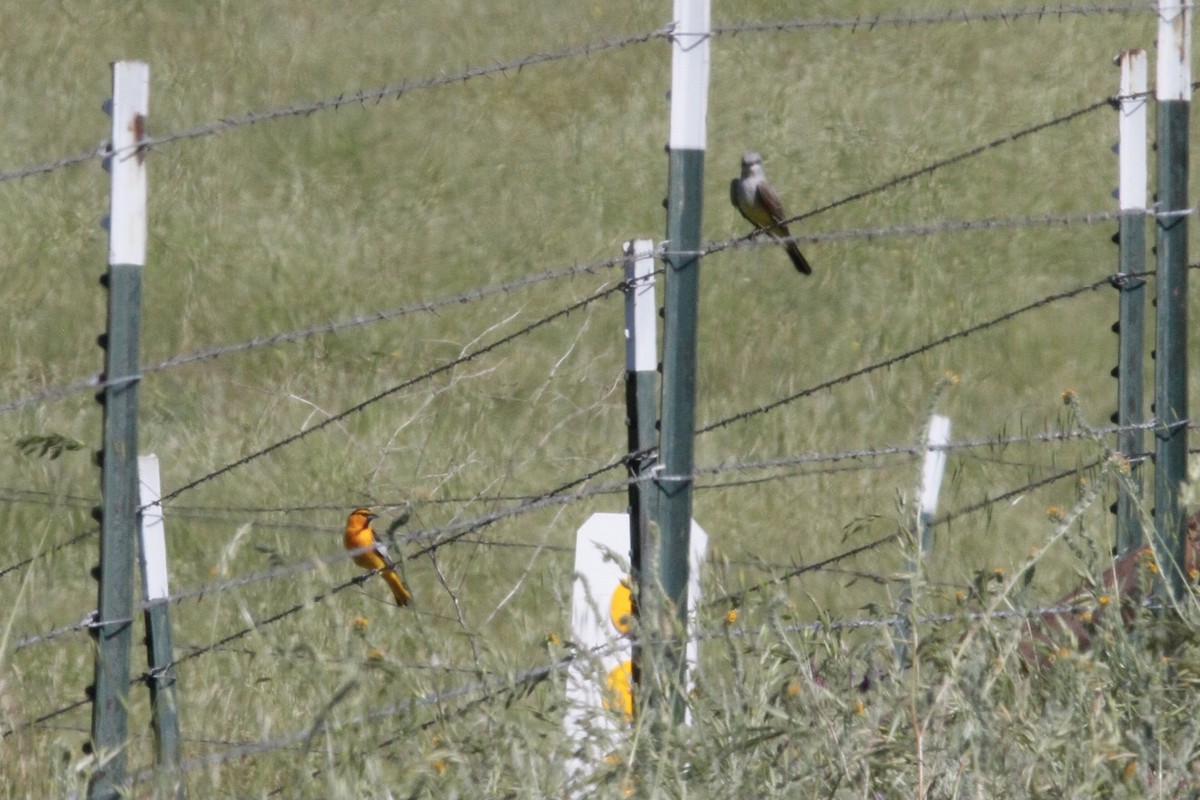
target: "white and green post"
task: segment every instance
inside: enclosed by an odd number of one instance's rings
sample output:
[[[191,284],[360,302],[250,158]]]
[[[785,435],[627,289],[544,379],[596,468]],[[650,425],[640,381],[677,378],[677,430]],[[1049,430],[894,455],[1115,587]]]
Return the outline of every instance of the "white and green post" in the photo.
[[[682,723],[685,716],[685,647],[694,454],[697,339],[701,230],[709,68],[710,0],[675,0],[672,48],[667,215],[667,247],[664,304],[663,379],[659,470],[656,476],[658,536],[651,536],[648,561],[657,565],[657,576],[646,576],[639,593],[644,631],[641,694],[645,709],[659,718]]]

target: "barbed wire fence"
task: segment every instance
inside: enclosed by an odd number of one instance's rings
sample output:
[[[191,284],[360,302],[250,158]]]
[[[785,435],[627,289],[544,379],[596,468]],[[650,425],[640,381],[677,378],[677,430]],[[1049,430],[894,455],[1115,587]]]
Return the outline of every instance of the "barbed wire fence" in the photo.
[[[807,388],[769,404],[745,411],[701,428],[697,433],[702,434],[782,407],[820,391],[881,369],[889,368],[938,346],[1014,319],[1021,314],[1081,295],[1112,282],[1110,277],[1045,297],[992,319],[947,335],[916,348]],[[626,490],[629,482],[611,484],[584,492],[565,493],[623,465],[624,455],[575,479],[541,494],[516,498],[521,502],[514,507],[434,532],[405,537],[406,541],[433,540],[412,557],[420,556],[475,533],[488,524],[554,504],[574,501],[600,494],[616,494]],[[816,453],[783,457],[769,461],[732,463],[698,470],[695,477],[826,463],[873,461],[895,455],[916,456],[925,449],[923,445],[913,444],[835,453]],[[539,327],[620,288],[616,286],[604,289],[565,309],[535,322],[484,348],[442,365],[400,385],[406,387],[526,334]],[[1048,442],[1084,438],[1090,434],[1076,431],[991,438],[949,445],[946,449],[992,448],[1023,442]],[[319,430],[319,425],[276,443],[192,481],[172,494],[176,497],[193,487]],[[186,599],[275,578],[289,577],[298,570],[284,569],[233,581],[222,587],[211,587],[180,595],[178,599]],[[85,541],[95,535],[95,531],[85,531],[53,546],[37,556],[24,559],[0,569],[0,577],[27,566],[37,558]],[[89,627],[86,621],[57,628],[48,634],[18,639],[15,650]],[[398,390],[394,387],[344,411],[342,417],[358,411]],[[1114,434],[1122,428],[1111,426],[1098,431],[1101,435]],[[977,510],[999,500],[988,500],[971,510]],[[1151,429],[1154,423],[1144,423],[1138,429]],[[340,553],[329,560],[345,559]],[[160,501],[165,504],[174,498],[169,496]],[[331,503],[323,508],[341,507]],[[760,480],[776,480],[774,476]]]
[[[139,148],[151,149],[165,145],[218,135],[246,127],[293,118],[302,118],[351,106],[364,107],[424,90],[463,84],[475,79],[496,75],[518,75],[524,70],[538,65],[587,57],[609,51],[671,38],[674,27],[668,25],[658,29],[598,40],[553,51],[528,54],[509,61],[471,67],[460,71],[413,79],[396,85],[354,91],[312,101],[257,111],[200,124],[170,133],[145,138]],[[752,33],[843,29],[868,32],[882,28],[999,22],[1006,23],[1022,19],[1043,20],[1079,16],[1154,14],[1154,7],[1146,3],[1105,5],[1080,4],[971,11],[964,10],[934,14],[896,14],[867,17],[782,20],[775,22],[746,22],[713,25],[712,36]],[[123,155],[102,144],[97,147],[36,164],[0,170],[0,183],[47,175],[73,166]],[[1096,106],[1079,110],[1079,115],[1095,110]]]
[[[484,76],[518,74],[526,68],[669,38],[672,30],[665,28],[383,87],[219,120],[145,140],[151,149],[265,123],[400,98],[417,91],[459,84]],[[144,367],[137,379],[190,365],[506,294],[537,284],[601,272],[624,261],[609,259],[587,264],[559,268],[433,300],[179,355]],[[482,540],[477,535],[490,524],[543,509],[627,491],[629,480],[588,487],[595,479],[624,465],[629,454],[624,454],[540,494],[470,498],[468,502],[511,502],[513,506],[401,537],[405,543],[422,545],[406,558],[417,559],[454,543],[516,545],[525,543]],[[714,36],[819,29],[872,30],[883,27],[1039,20],[1084,15],[1125,15],[1149,12],[1146,4],[1053,7],[736,24],[714,27]],[[483,355],[621,290],[621,283],[610,283],[587,297],[491,343],[372,396],[314,426],[204,474],[168,493],[160,502],[174,511],[185,511],[177,500],[193,489],[300,440],[391,395]],[[934,348],[1010,322],[1024,314],[1111,285],[1112,276],[1046,296],[992,318],[789,395],[704,425],[700,435],[769,413],[818,392],[903,363]],[[822,242],[897,236],[933,236],[955,232],[1097,224],[1118,218],[1116,212],[1097,212],[972,220],[945,220],[793,236],[799,242]],[[767,460],[728,462],[697,470],[694,478],[823,465],[800,476],[845,469],[874,469],[892,457],[914,457],[928,448],[904,444],[840,452],[800,454]],[[1106,98],[1036,125],[1016,131],[800,214],[789,221],[803,220],[883,191],[1113,104]],[[404,705],[403,711],[478,694],[473,703],[490,702],[546,679],[572,662],[570,657],[530,668],[502,682],[476,682]],[[295,575],[343,561],[348,555],[340,550],[327,556],[172,594],[170,602],[180,603]],[[370,577],[370,573],[332,586],[304,603],[294,604],[176,658],[171,667],[199,658],[282,619],[298,614]],[[300,732],[244,745],[186,763],[184,771],[304,744],[322,727],[318,723]],[[895,532],[812,563],[799,566],[739,591],[742,595],[764,591],[804,574],[830,568],[896,540]],[[1096,463],[1059,471],[942,515],[934,524],[943,525],[1100,464]],[[97,375],[0,403],[0,415],[113,384]],[[0,171],[0,183],[31,178],[114,155],[102,147],[39,164]],[[1049,444],[1093,435],[1083,431],[1056,431],[1043,434],[995,437],[946,445],[948,452],[1021,443]],[[86,530],[30,556],[0,569],[0,579],[32,565],[36,560],[91,539],[96,531]],[[88,620],[13,640],[12,652],[51,642],[90,627]],[[846,629],[896,624],[887,618],[810,623],[796,630]],[[5,736],[35,727],[90,702],[85,698],[3,731]],[[700,255],[708,256],[732,249],[770,245],[759,236],[710,243]],[[1077,606],[1050,606],[1029,611],[994,612],[998,620],[1077,611]],[[342,508],[331,501],[325,504],[261,509],[262,514]],[[928,625],[973,618],[974,611],[958,615],[929,615],[920,621]],[[33,489],[11,489],[18,502],[40,502]],[[773,481],[798,477],[794,474],[779,474],[751,480]],[[379,711],[381,716],[403,713],[399,706]],[[1122,429],[1112,426],[1095,431],[1106,436]],[[251,509],[216,509],[217,512],[254,513]],[[733,594],[710,603],[733,602]],[[136,777],[134,783],[150,779],[146,773]]]
[[[460,306],[489,297],[510,294],[521,289],[546,282],[594,274],[622,265],[624,256],[589,263],[553,269],[493,285],[479,287],[447,297],[438,298],[340,320],[317,324],[287,332],[267,335],[236,343],[212,346],[192,353],[181,354],[144,366],[137,377],[106,381],[99,372],[83,378],[0,403],[0,415],[90,391],[121,385],[156,374],[195,364],[276,346],[300,342],[311,338],[393,320],[421,312],[433,313],[442,308]],[[787,238],[800,243],[816,243],[897,236],[935,236],[943,233],[1094,224],[1119,218],[1120,212],[1098,212],[1030,216],[1008,219],[950,220],[866,229],[854,229],[797,235]],[[776,242],[756,237],[742,237],[711,243],[699,254],[703,257],[734,249],[778,246]],[[660,257],[679,253],[661,250]],[[1129,277],[1145,277],[1154,273],[1147,272]],[[1054,300],[1044,299],[1043,304]]]
[[[409,559],[456,541],[501,519],[550,506],[568,504],[592,497],[625,491],[632,480],[579,490],[567,495],[550,492],[502,512],[402,537],[407,543],[432,540],[432,544]],[[894,542],[905,534],[901,529],[811,563],[797,566],[761,582],[705,602],[705,607],[738,606],[750,596],[784,584],[806,574],[825,570]],[[367,572],[275,613],[176,657],[166,668],[172,668],[211,653],[264,628],[315,606],[350,588],[357,587],[376,573]],[[266,581],[283,579],[346,560],[354,554],[339,550],[316,559],[177,592],[166,599],[173,604],[203,599]],[[699,469],[693,477],[769,469],[803,463],[874,459],[898,455],[914,456],[928,449],[924,443],[833,454],[815,454],[768,461],[725,464]],[[1098,467],[1105,459],[1098,460],[1054,473],[938,517],[933,525],[940,526],[1063,479]],[[990,449],[1018,443],[1046,443],[1108,435],[1117,432],[1116,426],[1098,429],[1003,437],[947,444],[942,448],[951,453],[981,448]],[[18,638],[10,650],[15,651],[56,640],[62,636],[91,629],[95,622],[92,614],[80,621],[45,633]],[[798,631],[846,630],[896,624],[896,619],[870,619],[807,623],[794,628]],[[0,735],[5,737],[36,727],[89,703],[87,696],[4,730]],[[993,619],[1027,619],[1079,610],[1079,606],[1050,605],[1023,611],[1003,611],[990,614]],[[980,619],[978,611],[953,614],[926,615],[920,623],[930,625]],[[147,672],[132,679],[131,685],[148,680]],[[138,610],[144,610],[150,604],[143,602]],[[1133,461],[1147,456],[1134,455]],[[791,476],[772,476],[780,480]]]

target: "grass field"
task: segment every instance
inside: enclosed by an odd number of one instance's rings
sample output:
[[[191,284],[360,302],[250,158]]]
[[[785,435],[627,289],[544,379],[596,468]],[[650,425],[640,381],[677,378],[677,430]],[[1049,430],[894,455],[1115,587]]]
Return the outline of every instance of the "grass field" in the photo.
[[[569,794],[562,674],[527,680],[564,653],[575,529],[593,512],[624,510],[623,493],[600,494],[507,518],[404,565],[416,605],[397,610],[378,579],[311,603],[356,573],[338,554],[346,512],[370,504],[386,520],[411,509],[404,535],[439,529],[504,509],[612,462],[624,453],[623,300],[618,291],[181,494],[165,506],[173,591],[182,592],[318,560],[321,565],[173,604],[176,655],[183,657],[303,602],[305,608],[177,665],[190,797],[562,797]],[[351,105],[162,144],[150,157],[150,246],[144,280],[143,363],[464,295],[464,301],[154,372],[141,381],[140,450],[160,456],[167,493],[532,324],[620,280],[611,265],[507,291],[475,293],[545,271],[614,260],[626,239],[663,237],[670,45],[653,39]],[[793,627],[813,620],[860,621],[895,614],[907,550],[894,542],[748,595],[731,627],[724,606],[707,607],[692,727],[624,741],[582,796],[624,797],[633,769],[652,767],[640,794],[667,797],[1195,797],[1200,733],[1191,705],[1200,664],[1193,639],[1153,620],[1127,636],[1109,618],[1092,653],[1061,653],[1055,670],[1027,675],[1014,652],[1015,625],[966,621],[919,627],[916,667],[898,669],[890,627],[818,633]],[[1032,440],[952,452],[939,508],[955,520],[939,526],[917,614],[1043,604],[1109,566],[1116,485],[1097,441],[1037,438],[1078,424],[1105,425],[1115,405],[1116,292],[1100,287],[700,435],[695,516],[712,537],[705,595],[719,598],[906,528],[921,467],[913,455],[804,462],[799,457],[916,444],[932,407],[951,417],[955,442],[1030,436]],[[90,150],[107,138],[110,60],[140,58],[151,64],[150,134],[162,135],[225,119],[654,31],[670,20],[669,3],[382,3],[225,2],[37,5],[17,0],[0,9],[0,91],[6,110],[0,172]],[[803,213],[1115,95],[1119,50],[1154,46],[1154,15],[1139,11],[900,25],[727,32],[713,38],[703,238],[717,243],[749,232],[727,198],[743,150],[757,149],[791,214]],[[735,247],[703,259],[698,422],[707,427],[1116,271],[1115,221],[911,235],[851,236],[802,245],[815,273],[802,279],[777,248]],[[0,413],[0,569],[34,559],[0,575],[0,752],[0,796],[66,796],[87,783],[88,703],[29,727],[26,723],[82,700],[93,671],[92,640],[79,631],[21,648],[20,639],[75,623],[96,605],[96,537],[54,548],[93,527],[101,414],[89,390]],[[100,371],[108,176],[92,161],[0,185],[9,323],[0,358],[0,405],[65,385]],[[1112,211],[1116,114],[1106,106],[804,220],[795,234]],[[1004,7],[988,2],[844,0],[788,9],[747,0],[714,8],[714,23],[941,14]],[[131,773],[153,766],[146,690],[131,692]],[[28,436],[80,443],[55,458],[18,446]],[[1064,479],[984,503],[1063,470]],[[589,488],[623,481],[620,468],[593,478]],[[147,779],[131,796],[163,794]]]

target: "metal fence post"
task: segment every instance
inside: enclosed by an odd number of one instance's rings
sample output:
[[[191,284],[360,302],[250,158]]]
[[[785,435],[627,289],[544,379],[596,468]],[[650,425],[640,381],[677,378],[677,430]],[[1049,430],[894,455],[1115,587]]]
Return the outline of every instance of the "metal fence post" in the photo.
[[[138,457],[140,493],[140,538],[139,561],[142,578],[142,596],[146,605],[144,615],[146,633],[147,673],[155,735],[156,762],[160,770],[160,786],[164,792],[180,800],[184,797],[183,784],[177,771],[181,760],[181,751],[173,644],[169,606],[169,586],[166,541],[161,497],[159,463],[156,455]]]
[[[647,703],[661,703],[676,724],[684,720],[684,638],[686,629],[689,543],[692,510],[698,313],[701,231],[709,60],[710,0],[676,0],[674,6],[675,27],[672,36],[672,75],[667,212],[668,253],[665,278],[662,419],[660,438],[660,472],[657,476],[659,536],[650,538],[656,542],[659,584],[669,608],[651,615],[652,656],[648,660],[656,671],[661,670],[652,683]],[[667,610],[675,614],[674,628],[668,629]]]
[[[146,135],[150,70],[145,62],[116,62],[112,64],[113,93],[111,154],[107,160],[111,174],[108,271],[103,281],[108,290],[107,327],[101,343],[105,350],[105,385],[100,397],[104,407],[103,447],[99,454],[102,490],[98,615],[93,629],[97,639],[91,745],[97,762],[89,783],[88,797],[97,800],[117,797],[125,777],[127,718],[133,615],[133,568],[138,504],[137,429],[142,268],[145,262],[147,189],[144,151],[137,145]]]
[[[1117,59],[1120,70],[1118,140],[1119,170],[1118,200],[1121,213],[1117,237],[1119,248],[1118,274],[1114,283],[1119,292],[1119,318],[1113,329],[1118,335],[1118,364],[1113,374],[1118,378],[1118,408],[1112,420],[1120,427],[1115,448],[1130,460],[1128,480],[1118,484],[1116,541],[1118,552],[1124,553],[1141,546],[1143,539],[1141,510],[1143,480],[1141,455],[1145,447],[1144,431],[1136,426],[1144,422],[1144,389],[1143,368],[1146,279],[1140,275],[1145,271],[1146,205],[1148,186],[1147,153],[1147,58],[1144,49],[1123,51]]]
[[[1180,490],[1187,473],[1188,368],[1187,337],[1188,264],[1187,259],[1189,150],[1188,146],[1191,87],[1191,12],[1188,0],[1158,0],[1158,14],[1156,95],[1158,100],[1157,131],[1157,191],[1156,226],[1157,272],[1155,375],[1155,547],[1161,566],[1158,590],[1180,600],[1184,596],[1187,525],[1180,501]]]

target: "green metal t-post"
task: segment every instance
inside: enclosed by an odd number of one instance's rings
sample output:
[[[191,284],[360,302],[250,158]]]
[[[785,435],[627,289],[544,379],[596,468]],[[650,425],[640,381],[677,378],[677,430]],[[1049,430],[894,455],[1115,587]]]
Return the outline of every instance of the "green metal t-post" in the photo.
[[[1190,5],[1179,0],[1162,0],[1158,3],[1157,138],[1157,204],[1156,215],[1157,271],[1157,312],[1155,386],[1155,547],[1161,562],[1159,592],[1167,592],[1178,601],[1184,597],[1187,524],[1180,500],[1180,490],[1187,473],[1188,368],[1187,336],[1188,265],[1187,260],[1189,150],[1188,146],[1191,87],[1190,52]]]
[[[91,746],[97,762],[89,781],[89,800],[117,798],[125,778],[128,700],[133,617],[133,566],[138,525],[137,414],[142,271],[146,247],[146,191],[145,152],[137,147],[145,133],[149,86],[149,66],[142,62],[116,62],[112,64],[113,85],[111,154],[107,160],[111,174],[109,226],[109,266],[105,280],[108,290],[107,330],[102,342],[105,348],[103,446],[100,452],[102,495],[98,612],[93,630],[97,640]]]
[[[674,196],[669,198],[667,235],[673,255],[668,255],[665,293],[662,419],[660,438],[660,472],[657,477],[659,534],[656,562],[662,594],[678,623],[672,632],[660,627],[658,635],[671,637],[661,642],[660,665],[669,684],[673,719],[680,721],[683,715],[683,659],[686,618],[694,455],[698,309],[700,261],[694,251],[699,248],[704,152],[694,150],[670,151],[670,180]]]
[[[698,312],[701,232],[709,61],[710,0],[675,0],[675,29],[672,36],[672,77],[667,210],[667,256],[664,297],[663,386],[657,507],[659,535],[651,538],[658,550],[651,562],[658,565],[658,588],[667,604],[647,628],[655,638],[652,644],[654,669],[661,671],[654,683],[666,693],[661,702],[677,724],[685,717],[686,622],[694,453]]]
[[[1143,545],[1141,504],[1143,499],[1142,461],[1138,458],[1145,448],[1144,431],[1136,426],[1144,422],[1144,382],[1143,377],[1146,279],[1137,273],[1145,272],[1147,177],[1147,58],[1144,49],[1122,51],[1116,61],[1120,68],[1118,138],[1119,170],[1119,264],[1116,285],[1119,292],[1118,343],[1118,408],[1114,420],[1118,424],[1117,451],[1130,458],[1128,479],[1118,487],[1116,540],[1118,552],[1123,554]]]

